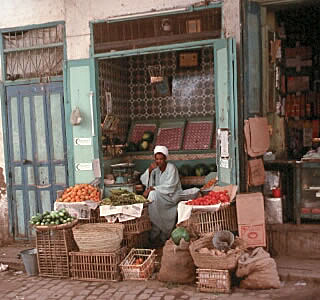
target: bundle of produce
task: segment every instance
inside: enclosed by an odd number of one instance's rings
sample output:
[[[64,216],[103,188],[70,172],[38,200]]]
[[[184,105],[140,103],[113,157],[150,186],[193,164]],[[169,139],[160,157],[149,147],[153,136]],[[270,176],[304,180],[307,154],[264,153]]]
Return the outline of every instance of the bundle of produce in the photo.
[[[216,184],[217,180],[216,178],[213,178],[211,179],[204,185],[200,188],[201,191],[210,189],[210,188]]]
[[[76,184],[75,186],[65,189],[61,197],[56,200],[58,202],[81,202],[87,200],[91,200],[97,202],[101,201],[100,200],[100,193],[99,189],[89,184]]]
[[[128,190],[117,189],[113,189],[112,188],[110,197],[106,198],[102,200],[101,205],[110,205],[115,206],[126,205],[130,205],[138,203],[144,203],[148,201],[148,200],[141,195],[138,195],[132,192],[126,191]]]
[[[57,211],[52,211],[50,212],[46,211],[42,214],[38,213],[34,216],[32,216],[29,222],[32,225],[38,226],[59,225],[63,224],[72,223],[76,218],[71,216],[67,210],[65,209],[61,209]]]
[[[197,205],[195,206],[201,205],[205,206],[206,205],[216,205],[222,203],[229,203],[230,201],[230,197],[228,193],[229,192],[225,190],[223,191],[210,191],[206,196],[195,198],[197,199],[187,201],[186,205]]]

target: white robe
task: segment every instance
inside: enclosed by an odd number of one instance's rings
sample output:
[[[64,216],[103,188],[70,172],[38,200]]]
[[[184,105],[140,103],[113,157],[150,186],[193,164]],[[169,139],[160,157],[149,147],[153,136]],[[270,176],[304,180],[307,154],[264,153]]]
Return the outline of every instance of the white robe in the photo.
[[[148,168],[140,177],[141,183],[147,187],[153,186],[154,190],[149,193],[148,199],[152,201],[149,205],[149,215],[152,223],[156,225],[166,236],[168,239],[176,223],[177,213],[177,206],[179,201],[179,197],[182,190],[178,171],[174,164],[168,162],[165,171],[162,173],[158,167],[152,170],[150,177]]]

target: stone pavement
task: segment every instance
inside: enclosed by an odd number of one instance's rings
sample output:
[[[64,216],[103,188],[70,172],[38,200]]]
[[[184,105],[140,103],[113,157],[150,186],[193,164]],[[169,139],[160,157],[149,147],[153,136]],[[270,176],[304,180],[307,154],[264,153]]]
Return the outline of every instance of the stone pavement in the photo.
[[[279,299],[284,300],[313,300],[320,299],[320,287],[316,283],[299,281],[289,282],[282,282],[282,288],[275,290],[271,290],[253,291],[234,288],[231,294],[223,294],[203,293],[197,292],[194,285],[180,285],[164,283],[155,280],[141,281],[101,282],[78,281],[67,279],[59,279],[34,276],[28,276],[25,272],[10,270],[0,273],[0,300],[15,300],[19,299],[28,300],[86,300],[105,299],[120,300],[188,300],[188,299],[195,300],[222,300],[226,299],[235,300],[251,300],[268,299],[275,300]]]

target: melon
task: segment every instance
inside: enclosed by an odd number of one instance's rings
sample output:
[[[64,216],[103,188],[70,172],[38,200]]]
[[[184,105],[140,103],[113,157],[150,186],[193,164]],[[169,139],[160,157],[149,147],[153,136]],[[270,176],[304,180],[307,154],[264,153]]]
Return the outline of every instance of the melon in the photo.
[[[171,234],[171,238],[176,245],[179,245],[182,238],[187,242],[191,241],[190,240],[190,236],[187,230],[183,227],[179,227],[175,229],[174,229]]]

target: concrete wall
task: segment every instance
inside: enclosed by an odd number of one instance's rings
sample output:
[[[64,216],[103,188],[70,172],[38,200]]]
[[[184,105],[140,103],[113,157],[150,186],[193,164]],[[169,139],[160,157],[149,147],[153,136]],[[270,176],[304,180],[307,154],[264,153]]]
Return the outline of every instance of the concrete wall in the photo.
[[[0,23],[0,28],[8,28],[40,24],[57,21],[65,21],[66,27],[67,49],[68,60],[86,59],[89,57],[90,39],[90,32],[89,21],[102,20],[112,16],[119,16],[158,10],[156,11],[189,6],[200,1],[188,0],[120,0],[117,1],[105,0],[1,0]],[[240,42],[240,4],[241,0],[224,0],[224,32],[226,37],[235,37],[239,49]],[[0,142],[0,242],[8,237],[8,210],[4,175],[5,164],[3,148],[3,144]],[[0,122],[0,140],[2,140],[2,122]],[[0,71],[0,82],[2,73]]]

